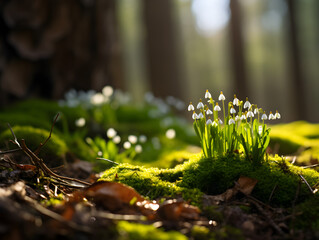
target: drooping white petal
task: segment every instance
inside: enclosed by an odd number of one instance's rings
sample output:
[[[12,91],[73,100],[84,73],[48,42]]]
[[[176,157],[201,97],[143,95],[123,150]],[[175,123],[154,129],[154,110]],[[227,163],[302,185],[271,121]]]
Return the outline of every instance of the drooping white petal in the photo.
[[[212,97],[209,91],[207,89],[206,91],[205,96],[206,100],[207,98],[210,99]]]
[[[188,111],[194,111],[195,109],[191,101],[190,104],[188,106]]]
[[[220,101],[224,101],[226,99],[222,91],[221,92],[218,99]]]

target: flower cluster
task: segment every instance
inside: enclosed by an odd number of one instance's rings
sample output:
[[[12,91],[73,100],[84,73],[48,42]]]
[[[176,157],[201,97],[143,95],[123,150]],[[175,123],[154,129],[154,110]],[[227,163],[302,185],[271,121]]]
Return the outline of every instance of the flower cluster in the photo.
[[[194,129],[200,140],[203,150],[204,156],[207,157],[232,153],[236,150],[243,149],[248,159],[255,161],[262,161],[266,149],[269,143],[269,135],[270,129],[265,125],[265,120],[270,120],[281,119],[281,114],[277,111],[268,115],[266,113],[262,108],[258,108],[256,104],[251,104],[247,98],[243,101],[239,100],[234,94],[234,99],[225,106],[225,102],[226,98],[221,91],[217,101],[214,100],[210,92],[206,89],[205,98],[208,103],[204,103],[201,98],[195,108],[192,102],[188,105],[188,111],[192,112],[192,117],[194,121]]]

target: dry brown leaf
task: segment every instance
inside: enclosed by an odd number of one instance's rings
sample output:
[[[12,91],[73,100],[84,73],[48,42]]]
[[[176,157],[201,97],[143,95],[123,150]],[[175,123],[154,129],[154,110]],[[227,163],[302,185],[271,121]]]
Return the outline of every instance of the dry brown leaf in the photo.
[[[97,206],[102,207],[109,210],[116,210],[121,208],[125,205],[129,205],[132,200],[136,202],[141,202],[145,199],[132,188],[126,185],[119,183],[115,182],[99,181],[86,188],[83,192],[84,197],[94,202]]]
[[[251,178],[243,176],[242,176],[238,179],[236,187],[238,190],[246,195],[250,195],[258,181],[258,180]]]
[[[195,220],[199,218],[199,215],[200,211],[197,207],[190,205],[183,201],[172,200],[168,200],[161,205],[157,212],[157,216],[165,220],[184,220],[186,219],[191,220]]]

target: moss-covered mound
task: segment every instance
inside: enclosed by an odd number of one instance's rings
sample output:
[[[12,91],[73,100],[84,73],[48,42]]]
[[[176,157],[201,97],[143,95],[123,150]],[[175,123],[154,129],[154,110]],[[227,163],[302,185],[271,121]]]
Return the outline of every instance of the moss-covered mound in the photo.
[[[271,140],[270,145],[273,150],[280,155],[298,155],[298,162],[302,164],[306,164],[314,160],[318,161],[319,157],[319,124],[313,124],[303,121],[299,121],[286,124],[279,124],[271,127]]]
[[[253,196],[265,202],[267,202],[272,194],[271,203],[280,206],[290,206],[295,198],[297,189],[301,179],[299,175],[303,176],[311,186],[319,182],[319,173],[313,170],[305,169],[292,165],[284,159],[278,157],[270,160],[259,166],[253,165],[238,155],[228,158],[206,159],[201,158],[200,155],[195,155],[192,159],[172,169],[165,169],[138,167],[126,164],[121,164],[108,170],[103,174],[102,179],[122,182],[133,187],[143,195],[151,198],[168,197],[181,194],[186,200],[191,199],[194,204],[200,204],[201,194],[217,195],[222,193],[234,186],[234,183],[241,175],[259,180],[252,193]],[[302,184],[300,189],[298,201],[301,202],[313,196],[306,184]]]
[[[39,157],[44,159],[45,162],[50,166],[58,166],[64,163],[63,162],[64,156],[67,151],[67,146],[63,139],[56,134],[52,133],[51,138],[43,147],[39,153]],[[36,128],[29,126],[16,126],[11,128],[12,129],[18,140],[24,139],[26,143],[27,147],[33,151],[39,147],[40,143],[44,143],[44,142],[49,136],[50,132],[45,130]],[[10,140],[14,139],[10,130],[10,128],[0,133],[0,147],[3,151],[3,149],[13,149],[18,148]]]

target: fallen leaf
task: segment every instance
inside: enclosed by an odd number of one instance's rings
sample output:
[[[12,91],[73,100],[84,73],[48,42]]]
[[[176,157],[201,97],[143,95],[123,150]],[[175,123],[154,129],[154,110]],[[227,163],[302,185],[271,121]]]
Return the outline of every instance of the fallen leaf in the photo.
[[[125,205],[136,204],[136,202],[141,202],[145,199],[132,188],[128,186],[121,183],[115,182],[99,181],[86,188],[83,192],[84,197],[93,202],[98,206],[112,211],[117,210],[121,208]]]
[[[250,195],[258,181],[258,180],[251,178],[243,176],[241,176],[238,180],[236,186],[238,190],[246,195]]]
[[[157,216],[164,220],[191,220],[195,220],[199,218],[200,211],[197,207],[190,205],[187,203],[183,201],[171,200],[167,200],[169,201],[164,202],[159,208],[157,212]]]

